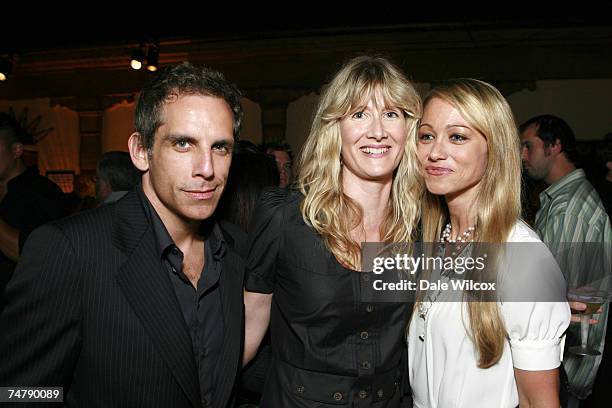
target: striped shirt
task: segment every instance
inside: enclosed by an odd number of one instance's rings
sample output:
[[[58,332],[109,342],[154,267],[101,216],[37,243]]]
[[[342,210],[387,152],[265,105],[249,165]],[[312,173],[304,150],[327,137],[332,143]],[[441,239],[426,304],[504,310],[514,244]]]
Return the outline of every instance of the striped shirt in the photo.
[[[576,169],[551,185],[540,194],[541,207],[536,216],[535,229],[543,241],[555,256],[567,279],[569,288],[583,286],[589,282],[598,281],[610,274],[609,266],[594,268],[585,268],[586,264],[593,262],[593,247],[599,248],[597,258],[603,260],[598,265],[608,262],[612,245],[612,231],[609,218],[596,191],[586,178],[583,169]],[[578,356],[565,352],[564,366],[568,376],[570,393],[581,399],[586,398],[591,392],[602,356]],[[608,304],[605,304],[603,313],[598,316],[599,323],[591,326],[588,344],[602,352],[604,347],[608,310]],[[567,339],[574,337],[579,342],[579,324],[571,324]]]

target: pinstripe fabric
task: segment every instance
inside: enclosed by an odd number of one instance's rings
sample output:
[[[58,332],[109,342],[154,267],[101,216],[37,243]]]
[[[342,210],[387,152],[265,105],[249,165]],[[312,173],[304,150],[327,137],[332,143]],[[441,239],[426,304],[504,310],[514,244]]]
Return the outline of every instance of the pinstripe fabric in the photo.
[[[583,169],[576,169],[549,187],[540,194],[541,207],[536,216],[535,228],[542,240],[556,257],[569,282],[570,287],[575,286],[578,278],[588,283],[588,277],[571,276],[571,271],[589,269],[580,266],[589,260],[581,259],[580,254],[573,256],[564,256],[569,243],[597,242],[606,245],[608,252],[612,241],[612,232],[609,219],[596,191],[586,178]],[[570,392],[580,398],[585,398],[590,394],[602,356],[592,356],[578,357],[566,352],[563,365],[568,375]],[[589,333],[589,344],[603,351],[604,346],[609,303],[598,319],[600,323],[592,326]],[[570,330],[575,338],[579,339],[579,325],[571,325]]]
[[[155,254],[154,239],[136,194],[131,193],[114,205],[110,205],[47,225],[34,232],[26,244],[21,262],[7,288],[6,297],[7,304],[0,321],[0,385],[63,386],[66,405],[77,407],[192,407],[201,406],[197,372],[188,330],[169,279]],[[226,328],[217,384],[211,407],[226,407],[232,394],[240,361],[243,335],[242,279],[244,264],[239,256],[230,249],[224,259],[220,283]]]

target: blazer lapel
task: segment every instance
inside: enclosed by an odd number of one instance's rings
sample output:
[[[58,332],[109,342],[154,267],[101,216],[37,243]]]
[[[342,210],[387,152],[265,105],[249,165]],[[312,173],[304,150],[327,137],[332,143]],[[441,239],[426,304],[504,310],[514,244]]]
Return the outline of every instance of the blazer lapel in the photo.
[[[223,314],[225,329],[223,346],[218,364],[218,375],[215,396],[216,406],[222,407],[224,402],[229,400],[234,387],[242,356],[242,348],[244,333],[244,323],[243,319],[244,307],[242,290],[244,263],[231,249],[223,259],[222,275],[220,281],[220,286],[223,309]]]
[[[200,406],[200,394],[198,377],[191,339],[170,280],[157,255],[153,233],[147,220],[137,193],[131,193],[116,205],[116,218],[113,241],[127,255],[127,260],[119,269],[116,276],[117,281],[122,291],[171,371],[187,396],[194,406]]]

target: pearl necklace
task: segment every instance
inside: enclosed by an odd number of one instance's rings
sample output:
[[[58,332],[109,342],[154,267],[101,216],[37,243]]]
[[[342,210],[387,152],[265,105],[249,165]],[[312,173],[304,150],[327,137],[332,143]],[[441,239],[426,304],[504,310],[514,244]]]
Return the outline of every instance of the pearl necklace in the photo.
[[[446,242],[452,244],[457,243],[456,249],[459,250],[462,243],[474,242],[474,239],[469,239],[475,229],[475,225],[470,227],[462,234],[453,239],[450,238],[452,227],[450,223],[447,223],[442,233],[440,240],[442,244]],[[433,296],[428,294],[425,299],[420,302],[418,307],[419,317],[423,319],[424,326],[427,324],[427,316],[430,309],[437,300],[441,292],[439,288]],[[446,270],[441,273],[441,279],[447,282],[450,280]],[[426,327],[424,327],[422,333],[418,337],[421,341],[425,341],[425,333]],[[458,255],[456,252],[452,252],[452,256]],[[443,251],[443,245],[440,249]]]
[[[452,227],[451,223],[447,223],[442,233],[441,240],[442,243],[446,242],[451,243],[469,242],[473,242],[473,237],[470,241],[469,238],[470,236],[475,229],[475,226],[471,226],[464,232],[460,235],[458,235],[455,239],[451,239],[451,235]]]

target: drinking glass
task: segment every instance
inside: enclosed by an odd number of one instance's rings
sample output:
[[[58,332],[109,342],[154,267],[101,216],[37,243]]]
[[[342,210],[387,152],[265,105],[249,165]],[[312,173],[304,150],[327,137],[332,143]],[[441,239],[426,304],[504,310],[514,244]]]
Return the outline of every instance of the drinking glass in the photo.
[[[574,354],[584,356],[588,355],[592,356],[596,356],[601,354],[598,350],[588,345],[588,338],[590,326],[590,321],[593,314],[610,298],[610,294],[606,291],[596,290],[591,290],[583,288],[580,288],[575,290],[571,290],[568,294],[568,299],[571,301],[580,302],[586,304],[586,309],[581,311],[575,310],[580,316],[580,322],[581,326],[580,330],[581,340],[581,346],[568,347],[568,351]]]

